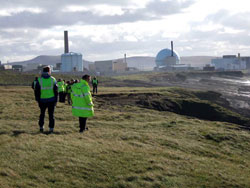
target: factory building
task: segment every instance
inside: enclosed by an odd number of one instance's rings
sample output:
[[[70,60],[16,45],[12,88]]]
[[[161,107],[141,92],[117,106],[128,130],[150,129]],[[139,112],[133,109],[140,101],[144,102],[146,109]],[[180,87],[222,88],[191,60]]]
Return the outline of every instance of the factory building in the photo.
[[[23,70],[23,66],[21,65],[12,65],[12,70],[20,72],[24,71]]]
[[[246,58],[242,58],[241,59],[240,54],[238,54],[238,58],[236,55],[225,55],[221,58],[213,59],[211,61],[212,66],[214,66],[216,70],[226,70],[224,71],[231,70],[245,70],[247,67],[247,60]]]
[[[124,72],[128,70],[127,62],[126,61],[126,55],[125,53],[124,60],[120,59],[116,60],[96,61],[95,62],[94,64],[89,64],[89,70],[91,71],[98,72],[102,74],[111,73],[119,73]]]
[[[82,54],[79,53],[69,52],[68,35],[68,31],[64,31],[64,48],[65,46],[64,54],[61,55],[61,71],[64,72],[82,72],[83,70],[83,65]]]
[[[12,65],[4,64],[0,66],[0,70],[12,70]]]

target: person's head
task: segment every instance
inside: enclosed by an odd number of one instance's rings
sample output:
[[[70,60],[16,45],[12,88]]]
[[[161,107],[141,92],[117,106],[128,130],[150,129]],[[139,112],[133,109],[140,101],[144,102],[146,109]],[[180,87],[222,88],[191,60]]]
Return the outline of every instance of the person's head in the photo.
[[[87,75],[82,76],[82,79],[88,82],[90,82],[91,78],[91,76],[86,74]]]
[[[61,82],[61,79],[59,77],[58,82]]]
[[[96,77],[95,75],[93,79],[96,79]]]
[[[43,68],[43,72],[46,73],[51,74],[51,70],[49,66],[47,66]]]
[[[38,77],[35,77],[35,80],[38,80]]]

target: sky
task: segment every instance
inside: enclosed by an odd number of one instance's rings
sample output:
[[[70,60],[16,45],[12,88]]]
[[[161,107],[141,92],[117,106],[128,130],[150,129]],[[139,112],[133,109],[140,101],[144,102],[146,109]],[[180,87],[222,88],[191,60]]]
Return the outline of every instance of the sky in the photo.
[[[0,61],[4,63],[8,62],[28,60],[39,55],[61,55],[64,51],[63,31],[68,29],[69,35],[69,51],[82,53],[83,59],[92,61],[122,58],[125,52],[127,57],[136,56],[156,56],[159,51],[164,48],[170,48],[170,42],[174,40],[174,48],[180,56],[221,56],[225,54],[236,54],[241,53],[242,56],[250,56],[250,1],[244,0],[128,0],[34,0],[0,0]]]

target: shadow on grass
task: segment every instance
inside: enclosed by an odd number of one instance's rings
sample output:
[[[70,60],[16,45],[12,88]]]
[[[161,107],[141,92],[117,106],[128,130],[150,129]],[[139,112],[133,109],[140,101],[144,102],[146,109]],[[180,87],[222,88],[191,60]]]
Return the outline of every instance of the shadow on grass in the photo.
[[[14,130],[13,132],[12,130],[12,135],[10,136],[16,137],[20,136],[22,134],[38,135],[40,134],[51,135],[64,135],[68,134],[67,132],[63,131],[64,132],[59,132],[55,131],[52,133],[48,131],[46,131],[42,133],[40,131],[36,132],[28,132],[21,130]],[[6,132],[0,132],[0,135],[8,135],[8,133]]]

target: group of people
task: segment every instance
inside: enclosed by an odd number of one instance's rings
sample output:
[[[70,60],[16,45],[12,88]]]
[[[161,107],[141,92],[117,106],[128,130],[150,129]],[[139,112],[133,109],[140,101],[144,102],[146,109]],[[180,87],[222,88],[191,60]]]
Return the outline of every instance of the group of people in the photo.
[[[90,90],[89,83],[92,82],[93,90],[93,94],[96,93],[97,95],[97,89],[98,81],[95,76],[92,80],[90,75],[83,75],[81,80],[75,80],[67,81],[60,79],[56,80],[52,75],[51,77],[51,72],[50,67],[44,67],[41,77],[36,77],[32,84],[32,88],[34,89],[35,98],[38,103],[40,110],[40,115],[38,124],[40,128],[40,132],[44,132],[44,121],[46,109],[48,109],[49,119],[49,133],[53,133],[55,125],[54,112],[59,96],[59,102],[65,103],[65,98],[67,97],[68,104],[72,104],[72,114],[77,117],[79,117],[79,128],[80,126],[79,132],[82,133],[89,128],[86,125],[87,118],[94,116],[94,105],[92,100],[92,96]]]
[[[64,103],[67,97],[67,101],[70,106],[71,102],[71,96],[72,88],[71,90],[72,85],[77,84],[75,83],[79,83],[79,80],[77,80],[71,79],[70,81],[66,81],[61,79],[58,79],[57,84],[58,88],[59,102]],[[98,81],[96,77],[94,77],[91,81],[93,89],[93,94],[97,93],[97,91]]]

